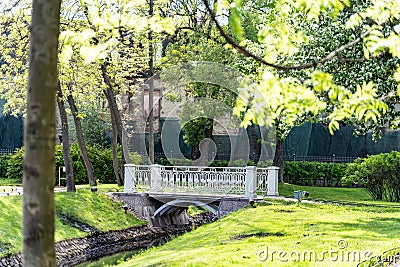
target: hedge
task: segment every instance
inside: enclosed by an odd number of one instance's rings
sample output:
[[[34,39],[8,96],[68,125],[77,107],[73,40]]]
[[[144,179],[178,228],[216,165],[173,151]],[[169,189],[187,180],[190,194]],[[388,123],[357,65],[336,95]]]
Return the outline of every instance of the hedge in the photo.
[[[88,153],[93,165],[98,183],[116,183],[113,167],[112,158],[112,150],[109,148],[104,148],[99,145],[95,145],[91,146],[87,146]],[[16,152],[7,159],[6,177],[13,180],[22,182],[23,167],[22,166],[24,149],[20,147]],[[77,184],[87,184],[88,180],[83,160],[79,148],[77,144],[71,144],[71,157],[73,166],[75,182]],[[55,183],[58,184],[59,171],[64,167],[62,146],[57,144],[55,159],[56,164],[55,175]],[[142,163],[142,157],[135,153],[131,153],[131,159],[132,163],[138,164]],[[65,174],[61,173],[61,177],[65,177]],[[1,161],[0,163],[0,172],[1,170]],[[66,184],[63,179],[63,184]]]
[[[0,158],[0,178],[4,178],[7,177],[7,171],[8,161],[10,157],[9,155],[1,155]]]
[[[338,187],[342,185],[341,179],[344,175],[346,171],[347,164],[341,163],[314,162],[305,161],[298,161],[294,162],[285,162],[284,178],[285,182],[299,185],[314,186],[323,186]]]

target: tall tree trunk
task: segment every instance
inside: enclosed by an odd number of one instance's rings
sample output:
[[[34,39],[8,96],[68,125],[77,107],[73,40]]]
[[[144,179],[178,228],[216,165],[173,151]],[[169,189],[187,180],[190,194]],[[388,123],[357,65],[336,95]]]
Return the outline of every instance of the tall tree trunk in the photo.
[[[192,148],[191,157],[192,155],[192,160],[196,160],[200,158],[201,155],[199,146],[197,145],[198,146],[193,146]]]
[[[149,155],[150,161],[153,165],[154,161],[154,124],[153,126],[154,118],[154,111],[153,107],[154,91],[154,78],[152,77],[154,74],[154,62],[153,37],[151,29],[148,34],[149,48],[148,53],[149,51],[149,83],[150,81],[149,88],[149,119],[148,117],[149,123],[148,131],[149,133]],[[154,12],[153,7],[153,0],[149,0],[149,15],[150,19],[152,17]]]
[[[113,153],[113,161],[114,173],[115,173],[118,185],[123,185],[124,177],[124,173],[123,168],[120,168],[118,161],[118,156],[117,149],[118,139],[121,143],[121,146],[126,146],[126,143],[122,142],[126,138],[122,138],[122,134],[124,134],[121,117],[116,101],[111,82],[106,70],[106,63],[102,65],[102,71],[103,79],[107,86],[107,87],[104,91],[104,93],[108,102],[110,111],[112,127],[113,135],[112,145]],[[122,147],[122,152],[121,165],[124,166],[124,164],[129,163],[130,161],[128,150],[127,148]]]
[[[116,177],[118,186],[122,186],[123,185],[122,168],[120,168],[118,160],[118,145],[117,138],[118,140],[117,126],[115,126],[115,120],[112,120],[112,152],[113,166],[115,177]]]
[[[81,121],[78,115],[78,110],[76,106],[75,101],[72,95],[70,93],[67,98],[73,117],[75,125],[76,132],[78,143],[87,173],[90,186],[95,186],[97,185],[97,181],[93,165],[91,161],[87,150],[85,141],[82,128]]]
[[[206,121],[205,131],[204,134],[205,138],[213,140],[213,135],[212,135],[214,123],[214,120],[211,118],[207,118]],[[207,165],[209,159],[210,149],[210,142],[206,142],[203,147],[201,153],[205,154],[201,156],[203,159],[202,165],[205,166]]]
[[[251,140],[253,149],[253,153],[250,157],[251,160],[255,163],[257,163],[261,154],[261,145],[257,136],[257,131],[255,130],[261,131],[258,125],[254,124],[252,124],[251,127]]]
[[[61,120],[62,128],[62,136],[63,154],[65,170],[66,178],[66,182],[67,192],[74,192],[76,191],[74,178],[72,162],[70,152],[69,128],[68,123],[68,119],[67,114],[65,108],[65,103],[63,99],[63,96],[60,83],[58,83],[57,90],[57,102]]]
[[[45,266],[49,267],[56,266],[54,239],[54,232],[55,228],[54,221],[55,216],[54,199],[55,146],[55,136],[56,118],[55,120],[57,81],[57,53],[60,18],[60,12],[61,0],[33,0],[32,17],[30,28],[30,55],[27,98],[27,115],[25,123],[24,137],[25,151],[23,166],[24,170],[23,179],[23,224],[22,228],[23,242],[22,260],[24,266]]]
[[[279,167],[279,182],[284,182],[284,176],[283,178],[284,170],[284,139],[280,138],[277,135],[276,140],[276,147],[273,162],[273,166]]]

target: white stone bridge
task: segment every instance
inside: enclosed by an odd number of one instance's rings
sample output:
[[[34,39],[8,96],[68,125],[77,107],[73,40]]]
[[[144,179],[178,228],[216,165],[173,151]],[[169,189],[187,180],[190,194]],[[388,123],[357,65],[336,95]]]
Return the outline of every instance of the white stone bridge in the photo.
[[[278,167],[260,168],[254,166],[240,167],[215,167],[181,166],[140,165],[129,164],[125,166],[125,176],[124,193],[119,195],[125,203],[153,224],[158,225],[186,223],[187,219],[186,210],[189,205],[200,206],[211,211],[217,218],[245,206],[249,203],[265,196],[278,196]],[[164,219],[169,216],[166,223]]]

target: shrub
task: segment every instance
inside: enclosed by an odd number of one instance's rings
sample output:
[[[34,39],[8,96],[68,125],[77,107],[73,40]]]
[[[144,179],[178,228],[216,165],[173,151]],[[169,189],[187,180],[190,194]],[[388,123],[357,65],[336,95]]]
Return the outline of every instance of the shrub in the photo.
[[[6,178],[7,176],[7,171],[8,161],[10,157],[9,155],[3,155],[1,156],[0,157],[0,178]]]
[[[398,175],[400,172],[400,152],[394,151],[393,152],[370,156],[363,160],[359,160],[352,164],[348,164],[343,181],[344,183],[348,184],[352,183],[364,186],[371,196],[376,200],[385,200],[393,202],[397,202],[400,201],[400,176]]]
[[[87,146],[88,153],[94,168],[97,180],[100,183],[116,183],[113,167],[112,158],[112,150],[108,148],[104,148],[99,145],[94,145],[92,146]],[[80,151],[78,144],[72,144],[70,149],[75,181],[76,184],[86,184],[88,181],[86,170]],[[11,179],[18,181],[22,181],[23,167],[22,168],[23,156],[23,148],[17,150],[15,154],[11,155],[7,161],[7,171],[6,176]],[[57,145],[56,148],[55,162],[56,166],[55,173],[55,183],[58,184],[59,173],[64,165],[62,145]],[[140,155],[136,153],[132,153],[131,156],[132,163],[139,164],[143,161]],[[65,177],[65,173],[61,173],[61,177]],[[65,180],[62,180],[62,184],[65,185]]]
[[[225,160],[214,160],[210,165],[210,167],[227,167],[229,165],[229,161]]]
[[[284,179],[288,182],[299,185],[316,186],[341,186],[341,180],[345,173],[346,168],[346,164],[336,163],[317,162],[299,161],[294,162],[285,162]]]
[[[189,159],[183,158],[168,158],[170,159],[164,158],[157,158],[155,161],[155,163],[163,166],[191,166],[193,165],[193,161]]]
[[[273,165],[273,161],[271,160],[268,160],[264,161],[260,161],[256,163],[257,167],[262,168],[267,168],[272,166]]]
[[[354,161],[355,162],[349,163],[346,166],[346,167],[344,175],[342,179],[342,185],[345,186],[358,186],[362,187],[364,186],[361,180],[357,178],[358,176],[358,174],[357,173],[362,170],[360,170],[363,159],[359,158]]]
[[[7,168],[6,177],[8,178],[22,183],[23,169],[23,161],[24,149],[22,148],[18,148],[20,149],[16,149],[15,153],[11,155],[7,163]]]
[[[229,166],[236,167],[257,166],[261,168],[266,168],[272,166],[272,160],[266,161],[261,161],[256,164],[253,161],[249,160],[248,161],[241,159],[230,162],[226,160],[215,160],[208,166],[213,167],[227,167]],[[168,159],[164,158],[157,158],[155,163],[164,166],[191,166],[193,165],[193,161],[188,159],[182,159],[172,158]],[[149,163],[145,163],[143,164],[147,164]],[[136,164],[138,163],[133,163]]]
[[[146,165],[150,164],[150,160],[146,157],[145,157],[140,154],[136,152],[130,152],[129,155],[130,155],[130,159],[132,164],[141,165],[141,164]]]
[[[241,159],[237,159],[239,160],[234,160],[230,165],[230,166],[235,167],[246,167],[248,164],[250,162],[251,165],[249,166],[253,166],[255,164],[252,161],[248,161]]]
[[[88,153],[93,165],[98,183],[116,183],[116,181],[113,167],[112,154],[112,149],[107,148],[103,148],[102,146],[96,144],[88,147]],[[84,167],[83,159],[81,158],[82,167],[85,172],[84,176],[86,179],[85,183],[88,183],[86,176],[86,171]],[[118,156],[120,157],[121,151]]]

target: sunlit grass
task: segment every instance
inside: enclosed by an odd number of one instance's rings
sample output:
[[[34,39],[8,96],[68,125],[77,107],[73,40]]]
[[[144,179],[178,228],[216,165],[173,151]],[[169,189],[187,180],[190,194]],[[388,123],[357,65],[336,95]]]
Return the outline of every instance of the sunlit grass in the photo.
[[[244,209],[211,224],[206,225],[175,239],[163,246],[151,249],[133,257],[133,259],[118,266],[289,266],[355,266],[357,262],[366,258],[366,256],[377,255],[386,250],[400,245],[398,238],[400,234],[400,210],[394,207],[349,206],[325,204],[312,204],[278,201],[268,201],[266,204]],[[301,259],[296,262],[291,259]],[[334,253],[329,256],[328,252]]]
[[[130,214],[125,214],[120,204],[112,201],[106,196],[98,192],[94,193],[87,189],[78,189],[77,193],[70,193],[64,192],[55,194],[56,213],[62,213],[92,226],[100,231],[104,231],[127,228],[133,226],[145,224]],[[19,252],[22,248],[22,196],[16,196],[0,197],[0,256],[6,254]],[[55,228],[56,227],[55,237],[56,241],[71,238],[84,236],[88,234],[79,230],[62,223],[63,222],[56,216]],[[104,186],[100,191],[110,188],[117,188],[117,186]]]
[[[400,207],[400,203],[393,202],[379,201],[375,201],[368,193],[366,189],[362,188],[346,188],[342,187],[338,188],[327,187],[305,186],[300,186],[291,184],[283,183],[279,183],[279,195],[293,198],[294,191],[299,190],[304,191],[308,191],[311,195],[307,198],[311,200],[333,202],[347,204],[365,205],[378,206],[387,206]]]
[[[101,231],[113,230],[127,228],[134,225],[139,225],[144,223],[130,214],[125,214],[120,203],[113,202],[106,196],[98,192],[94,193],[87,189],[80,189],[75,193],[69,193],[65,192],[61,193],[57,193],[55,197],[56,201],[56,210],[66,215],[71,216],[96,228]]]
[[[342,188],[322,187],[302,186],[284,183],[279,183],[279,195],[293,198],[294,191],[298,190],[307,191],[310,193],[309,199],[317,199],[331,201],[352,201],[356,202],[363,201],[372,201],[372,198],[364,188]]]

